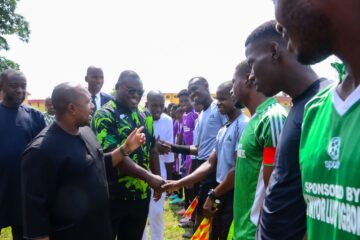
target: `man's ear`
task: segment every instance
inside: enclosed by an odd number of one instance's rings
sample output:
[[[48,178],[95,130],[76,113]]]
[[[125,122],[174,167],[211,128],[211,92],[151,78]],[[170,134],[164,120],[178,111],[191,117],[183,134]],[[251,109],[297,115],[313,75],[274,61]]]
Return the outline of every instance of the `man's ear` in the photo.
[[[271,52],[272,60],[274,61],[278,61],[280,58],[281,52],[279,46],[279,44],[278,43],[273,41],[272,43],[271,41]]]
[[[69,103],[67,107],[67,109],[70,113],[71,115],[75,115],[76,111],[76,105],[73,103]]]
[[[84,80],[85,78],[85,82],[88,82],[87,76],[85,76]]]
[[[245,85],[248,89],[249,88],[253,86],[253,80],[250,79],[250,73],[249,73],[245,75]]]

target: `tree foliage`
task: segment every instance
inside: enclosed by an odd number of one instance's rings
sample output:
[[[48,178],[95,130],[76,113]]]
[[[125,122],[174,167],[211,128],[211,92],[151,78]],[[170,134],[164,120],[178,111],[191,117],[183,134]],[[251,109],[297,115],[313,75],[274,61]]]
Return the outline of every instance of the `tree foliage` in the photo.
[[[16,7],[19,0],[0,0],[0,51],[6,51],[10,49],[9,45],[6,39],[6,36],[13,35],[17,35],[21,41],[28,42],[30,33],[29,26],[28,22],[26,21],[24,17],[19,14],[15,13]],[[4,57],[0,56],[0,72],[6,69],[10,68],[19,69],[19,65],[16,63]]]

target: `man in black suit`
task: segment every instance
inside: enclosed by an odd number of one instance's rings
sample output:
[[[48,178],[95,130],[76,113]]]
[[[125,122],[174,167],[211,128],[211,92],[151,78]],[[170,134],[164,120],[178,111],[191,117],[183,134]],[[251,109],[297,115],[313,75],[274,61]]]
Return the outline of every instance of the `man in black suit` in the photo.
[[[88,91],[90,92],[91,96],[91,100],[95,107],[94,108],[92,114],[93,115],[95,111],[99,109],[106,103],[113,98],[112,96],[103,92],[100,92],[104,82],[104,75],[102,69],[94,66],[89,66],[87,69],[87,73],[85,77],[85,80],[88,84]]]

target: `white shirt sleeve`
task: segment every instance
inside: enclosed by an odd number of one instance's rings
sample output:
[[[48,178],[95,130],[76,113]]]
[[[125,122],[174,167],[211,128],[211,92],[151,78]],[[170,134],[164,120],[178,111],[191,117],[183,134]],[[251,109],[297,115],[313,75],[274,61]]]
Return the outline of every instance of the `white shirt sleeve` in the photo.
[[[163,134],[163,139],[161,139],[167,141],[165,142],[173,143],[173,126],[171,118],[166,118],[164,122],[163,120],[164,127],[162,129],[164,130],[162,136]],[[174,162],[174,154],[172,153],[167,153],[169,154],[162,155],[165,163],[170,163]]]

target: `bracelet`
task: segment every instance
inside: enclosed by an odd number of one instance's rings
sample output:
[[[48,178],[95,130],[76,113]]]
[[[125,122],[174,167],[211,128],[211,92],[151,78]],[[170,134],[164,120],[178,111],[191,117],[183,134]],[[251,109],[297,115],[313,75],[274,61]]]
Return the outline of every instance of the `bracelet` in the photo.
[[[124,149],[124,145],[121,145],[119,149],[121,154],[125,157],[129,156],[129,153],[126,153]]]

